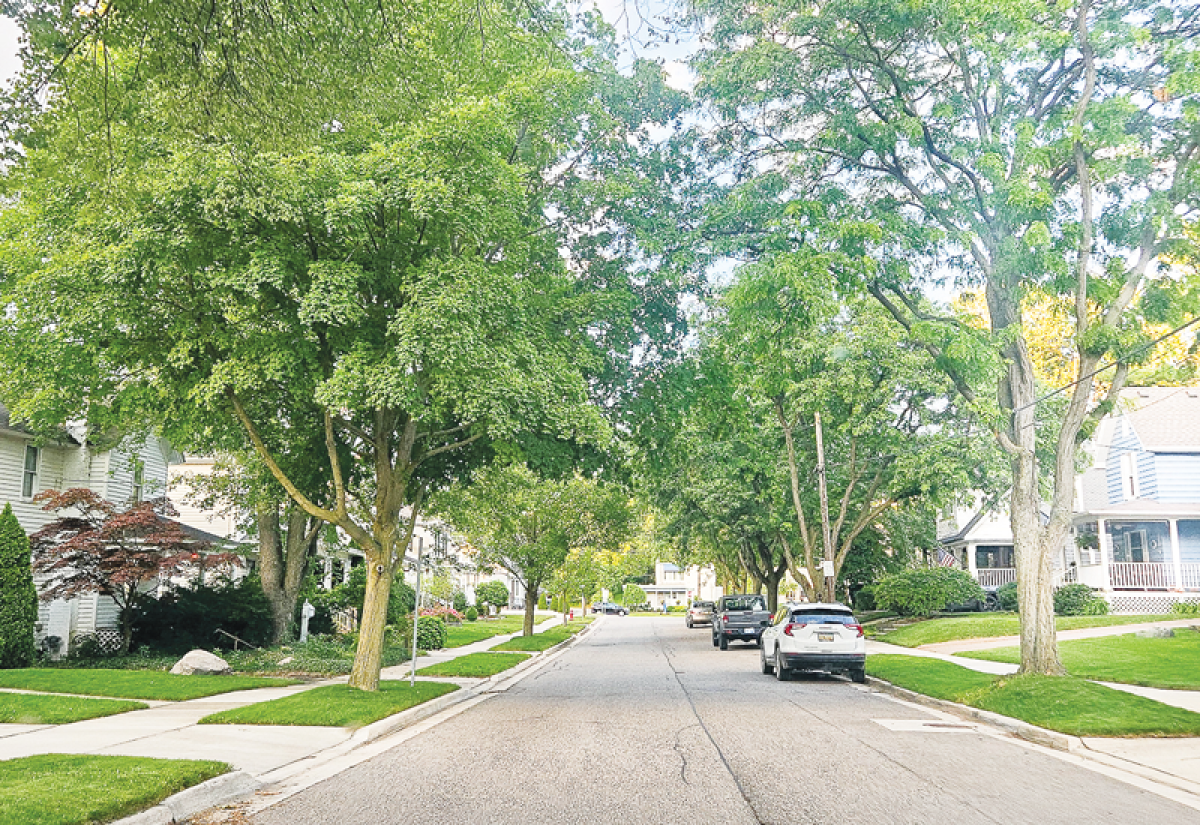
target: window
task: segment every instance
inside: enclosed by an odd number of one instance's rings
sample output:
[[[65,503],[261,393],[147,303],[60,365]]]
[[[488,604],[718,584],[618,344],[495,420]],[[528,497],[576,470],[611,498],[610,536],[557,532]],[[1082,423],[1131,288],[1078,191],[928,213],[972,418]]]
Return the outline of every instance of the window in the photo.
[[[132,492],[131,496],[132,502],[134,505],[141,503],[143,499],[144,481],[144,466],[139,462],[133,468]]]
[[[1120,462],[1123,494],[1126,501],[1138,498],[1140,494],[1137,471],[1136,455],[1131,452],[1121,453]]]
[[[40,457],[40,448],[28,444],[25,449],[23,478],[22,485],[22,497],[31,498],[37,490],[37,486]]]

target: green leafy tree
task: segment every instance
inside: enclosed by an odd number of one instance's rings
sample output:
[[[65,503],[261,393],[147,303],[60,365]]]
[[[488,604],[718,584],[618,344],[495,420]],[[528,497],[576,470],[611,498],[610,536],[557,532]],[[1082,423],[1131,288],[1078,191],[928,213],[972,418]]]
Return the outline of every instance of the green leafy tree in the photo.
[[[622,603],[628,606],[632,606],[648,604],[648,598],[646,593],[639,585],[633,584],[625,584],[622,595]]]
[[[497,465],[480,470],[468,483],[440,495],[437,509],[479,550],[479,560],[482,565],[503,567],[522,583],[525,591],[524,636],[533,634],[534,613],[540,592],[567,559],[573,548],[617,546],[629,531],[632,519],[626,494],[622,490],[579,477],[562,480],[543,480],[523,465]]]
[[[0,668],[17,668],[31,666],[35,656],[34,634],[37,617],[37,595],[32,575],[30,543],[8,503],[0,513]]]
[[[80,416],[100,427],[137,418],[159,422],[175,443],[187,446],[217,419],[236,422],[257,458],[306,517],[302,537],[319,521],[341,529],[368,557],[366,597],[351,686],[377,688],[389,592],[428,493],[534,433],[568,444],[603,444],[609,429],[590,397],[588,377],[619,373],[620,350],[661,320],[638,309],[637,291],[659,292],[656,306],[670,305],[672,291],[624,272],[632,240],[611,234],[622,207],[606,211],[593,163],[636,156],[645,120],[672,117],[677,103],[649,66],[627,79],[613,73],[603,51],[567,37],[567,20],[538,6],[467,2],[266,4],[239,15],[213,15],[182,1],[164,18],[153,4],[106,7],[84,20],[65,12],[50,39],[34,38],[43,58],[65,42],[91,45],[54,63],[54,94],[24,127],[24,153],[5,179],[3,304],[22,308],[0,321],[5,403],[36,428]],[[290,460],[295,446],[280,431],[319,432],[325,462],[322,487]],[[271,103],[283,64],[290,68],[274,114]],[[182,55],[173,25],[197,35]],[[254,113],[279,119],[260,131]]]
[[[1200,7],[1186,0],[1086,0],[1048,4],[1031,0],[979,3],[924,0],[747,3],[741,0],[698,0],[693,6],[711,25],[711,44],[697,60],[700,93],[722,114],[726,149],[787,183],[779,192],[819,193],[879,229],[871,265],[851,274],[905,327],[985,421],[1011,462],[1011,515],[1020,585],[1022,672],[1062,674],[1055,636],[1051,587],[1052,560],[1069,533],[1078,445],[1113,404],[1131,367],[1146,356],[1147,324],[1195,316],[1195,291],[1166,264],[1187,246],[1186,224],[1195,218],[1198,114],[1195,72]],[[1034,288],[1066,301],[1071,323],[1067,346],[1080,354],[1059,415],[1041,402],[1020,302]],[[949,313],[933,311],[918,298],[920,288],[943,277],[948,270],[983,286],[991,327],[981,336]],[[992,352],[998,357],[998,390],[991,402],[993,369],[981,369]],[[1098,373],[1111,367],[1107,390],[1096,397]],[[1053,454],[1047,462],[1039,457],[1039,432]],[[1049,500],[1048,519],[1041,512],[1044,489]]]
[[[479,604],[495,606],[499,609],[506,607],[509,602],[509,589],[500,581],[494,580],[480,584],[476,589],[476,600]]]

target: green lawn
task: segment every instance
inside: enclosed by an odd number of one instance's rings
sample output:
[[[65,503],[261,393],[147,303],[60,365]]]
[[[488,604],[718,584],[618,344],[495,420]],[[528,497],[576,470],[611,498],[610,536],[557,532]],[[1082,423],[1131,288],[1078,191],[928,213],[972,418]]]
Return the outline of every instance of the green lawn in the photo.
[[[968,614],[961,617],[932,619],[901,627],[890,633],[874,636],[874,640],[907,647],[916,647],[927,644],[966,639],[1011,636],[1019,635],[1019,617],[1014,613],[985,613],[981,614]],[[1166,616],[1070,616],[1056,617],[1057,630],[1112,626],[1159,621],[1171,618]]]
[[[455,648],[497,636],[519,632],[523,629],[523,616],[505,615],[498,618],[464,623],[460,626],[447,628],[447,639],[446,648]],[[535,625],[555,618],[554,614],[535,614]]]
[[[83,825],[87,823],[111,821],[151,807],[172,794],[229,771],[229,765],[213,761],[169,760],[134,757],[47,754],[0,761],[0,825]]]
[[[1135,634],[1064,641],[1059,642],[1060,656],[1064,665],[1073,676],[1089,679],[1169,689],[1200,690],[1200,634],[1193,629],[1177,629],[1173,638],[1138,638]],[[1019,663],[1019,648],[1013,647],[963,653],[967,657],[1002,662]]]
[[[1118,737],[1200,737],[1200,714],[1167,705],[1073,677],[1014,676],[996,678],[943,660],[903,655],[874,655],[867,658],[867,670],[871,675],[916,692],[994,712],[1048,729],[1079,736]]]
[[[35,669],[0,670],[0,688],[11,688],[83,695],[171,701],[180,701],[210,696],[243,689],[294,684],[292,680],[231,675],[225,676],[176,675],[159,671],[48,668]]]
[[[457,685],[435,682],[416,682],[412,688],[407,681],[381,681],[377,692],[363,691],[343,685],[323,686],[278,699],[249,705],[210,715],[200,720],[200,724],[234,724],[259,725],[361,727],[458,689]]]
[[[531,657],[518,653],[504,653],[476,652],[441,663],[418,669],[417,674],[427,676],[477,678],[486,678],[511,668]]]
[[[515,651],[536,652],[546,650],[564,641],[580,631],[594,620],[590,617],[586,619],[578,619],[565,625],[559,625],[532,636],[519,636],[490,648],[494,651]]]
[[[0,691],[0,723],[55,725],[108,716],[149,707],[141,702],[54,695],[25,694]]]

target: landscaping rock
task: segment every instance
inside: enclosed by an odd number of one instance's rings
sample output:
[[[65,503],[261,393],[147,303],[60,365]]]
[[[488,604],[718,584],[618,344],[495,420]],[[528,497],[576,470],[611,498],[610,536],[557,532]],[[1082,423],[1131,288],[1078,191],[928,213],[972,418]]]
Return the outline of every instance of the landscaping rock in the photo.
[[[174,674],[185,675],[222,675],[231,673],[231,667],[223,658],[206,651],[197,649],[189,652],[173,666],[170,672]]]
[[[292,663],[294,661],[294,657],[288,656],[278,662],[279,665],[284,665]]]
[[[1152,627],[1138,630],[1135,635],[1140,638],[1169,638],[1174,637],[1175,633],[1173,628],[1167,627]]]

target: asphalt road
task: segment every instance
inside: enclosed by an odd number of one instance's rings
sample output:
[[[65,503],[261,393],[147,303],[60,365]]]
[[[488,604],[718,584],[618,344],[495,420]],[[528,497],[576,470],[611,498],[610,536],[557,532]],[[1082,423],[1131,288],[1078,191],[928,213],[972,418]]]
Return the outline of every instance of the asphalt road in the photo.
[[[891,698],[841,678],[813,676],[782,683],[759,673],[757,647],[734,645],[724,653],[712,647],[707,628],[686,629],[680,617],[645,618],[605,617],[585,639],[521,682],[385,752],[256,814],[254,825],[425,823],[441,825],[642,825],[752,825],[756,823],[904,823],[914,825],[1155,823],[1169,825],[1200,822],[1199,812],[1060,757]]]

